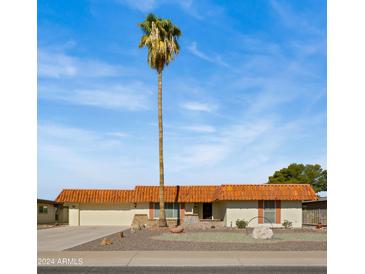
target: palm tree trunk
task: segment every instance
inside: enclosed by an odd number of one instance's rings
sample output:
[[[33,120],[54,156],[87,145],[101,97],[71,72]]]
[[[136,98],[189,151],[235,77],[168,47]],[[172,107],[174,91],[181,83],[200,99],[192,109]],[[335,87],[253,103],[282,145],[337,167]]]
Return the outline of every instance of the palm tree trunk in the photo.
[[[163,151],[163,132],[162,111],[162,71],[158,71],[158,115],[159,137],[159,167],[160,177],[159,198],[159,203],[160,207],[159,216],[159,221],[158,223],[159,227],[166,227],[167,225],[164,204],[164,172]]]

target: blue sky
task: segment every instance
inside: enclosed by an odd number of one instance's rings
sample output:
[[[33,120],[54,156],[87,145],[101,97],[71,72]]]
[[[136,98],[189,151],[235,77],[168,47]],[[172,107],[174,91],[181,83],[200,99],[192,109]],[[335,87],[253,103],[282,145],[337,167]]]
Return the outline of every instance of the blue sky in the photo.
[[[294,162],[307,164],[318,163],[326,168],[326,1],[297,1],[261,0],[241,1],[145,0],[108,0],[50,1],[38,0],[38,197],[54,199],[62,188],[132,188],[138,184],[158,184],[157,75],[146,63],[147,50],[138,48],[141,32],[137,25],[150,12],[169,18],[181,29],[183,34],[180,39],[181,53],[163,72],[163,83],[165,180],[167,185],[219,184],[226,183],[263,183],[276,170]]]

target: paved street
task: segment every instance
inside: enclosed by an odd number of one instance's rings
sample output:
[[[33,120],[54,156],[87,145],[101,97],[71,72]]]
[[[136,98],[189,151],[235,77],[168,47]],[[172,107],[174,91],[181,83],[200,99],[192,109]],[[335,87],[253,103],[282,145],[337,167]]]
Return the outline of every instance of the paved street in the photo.
[[[325,251],[64,251],[60,252],[38,252],[38,266],[50,266],[54,267],[65,266],[107,266],[167,266],[203,266],[207,267],[214,266],[307,266],[326,266],[326,257],[327,255]]]
[[[229,273],[266,274],[326,274],[326,267],[293,266],[284,266],[264,267],[260,266],[252,267],[247,267],[227,266],[225,267],[38,267],[38,274],[54,273],[55,274],[84,274],[103,273],[107,274],[126,273],[153,274],[179,274],[190,273],[201,274],[205,274],[209,273],[214,274]]]
[[[66,226],[60,227],[37,230],[37,242],[38,252],[47,251],[59,251],[87,242],[121,231],[125,230],[129,227],[121,226]]]

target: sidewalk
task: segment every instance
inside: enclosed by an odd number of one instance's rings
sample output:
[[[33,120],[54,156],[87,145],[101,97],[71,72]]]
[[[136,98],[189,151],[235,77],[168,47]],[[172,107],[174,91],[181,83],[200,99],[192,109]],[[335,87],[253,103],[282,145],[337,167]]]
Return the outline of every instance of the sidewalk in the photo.
[[[213,251],[44,251],[38,253],[38,266],[326,266],[327,254],[325,251],[221,251],[217,252]]]

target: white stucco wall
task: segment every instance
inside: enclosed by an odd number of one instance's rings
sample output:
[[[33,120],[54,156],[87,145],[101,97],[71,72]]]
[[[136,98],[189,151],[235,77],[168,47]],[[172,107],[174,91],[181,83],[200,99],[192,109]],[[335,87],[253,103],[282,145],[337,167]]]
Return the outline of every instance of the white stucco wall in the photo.
[[[81,225],[79,226],[96,225],[111,225],[109,226],[117,225],[130,226],[132,222],[133,218],[135,214],[147,214],[148,217],[149,209],[149,205],[146,203],[137,204],[135,208],[133,203],[128,203],[124,204],[83,204],[77,205],[73,204],[76,208],[69,207],[69,225],[74,226]]]

